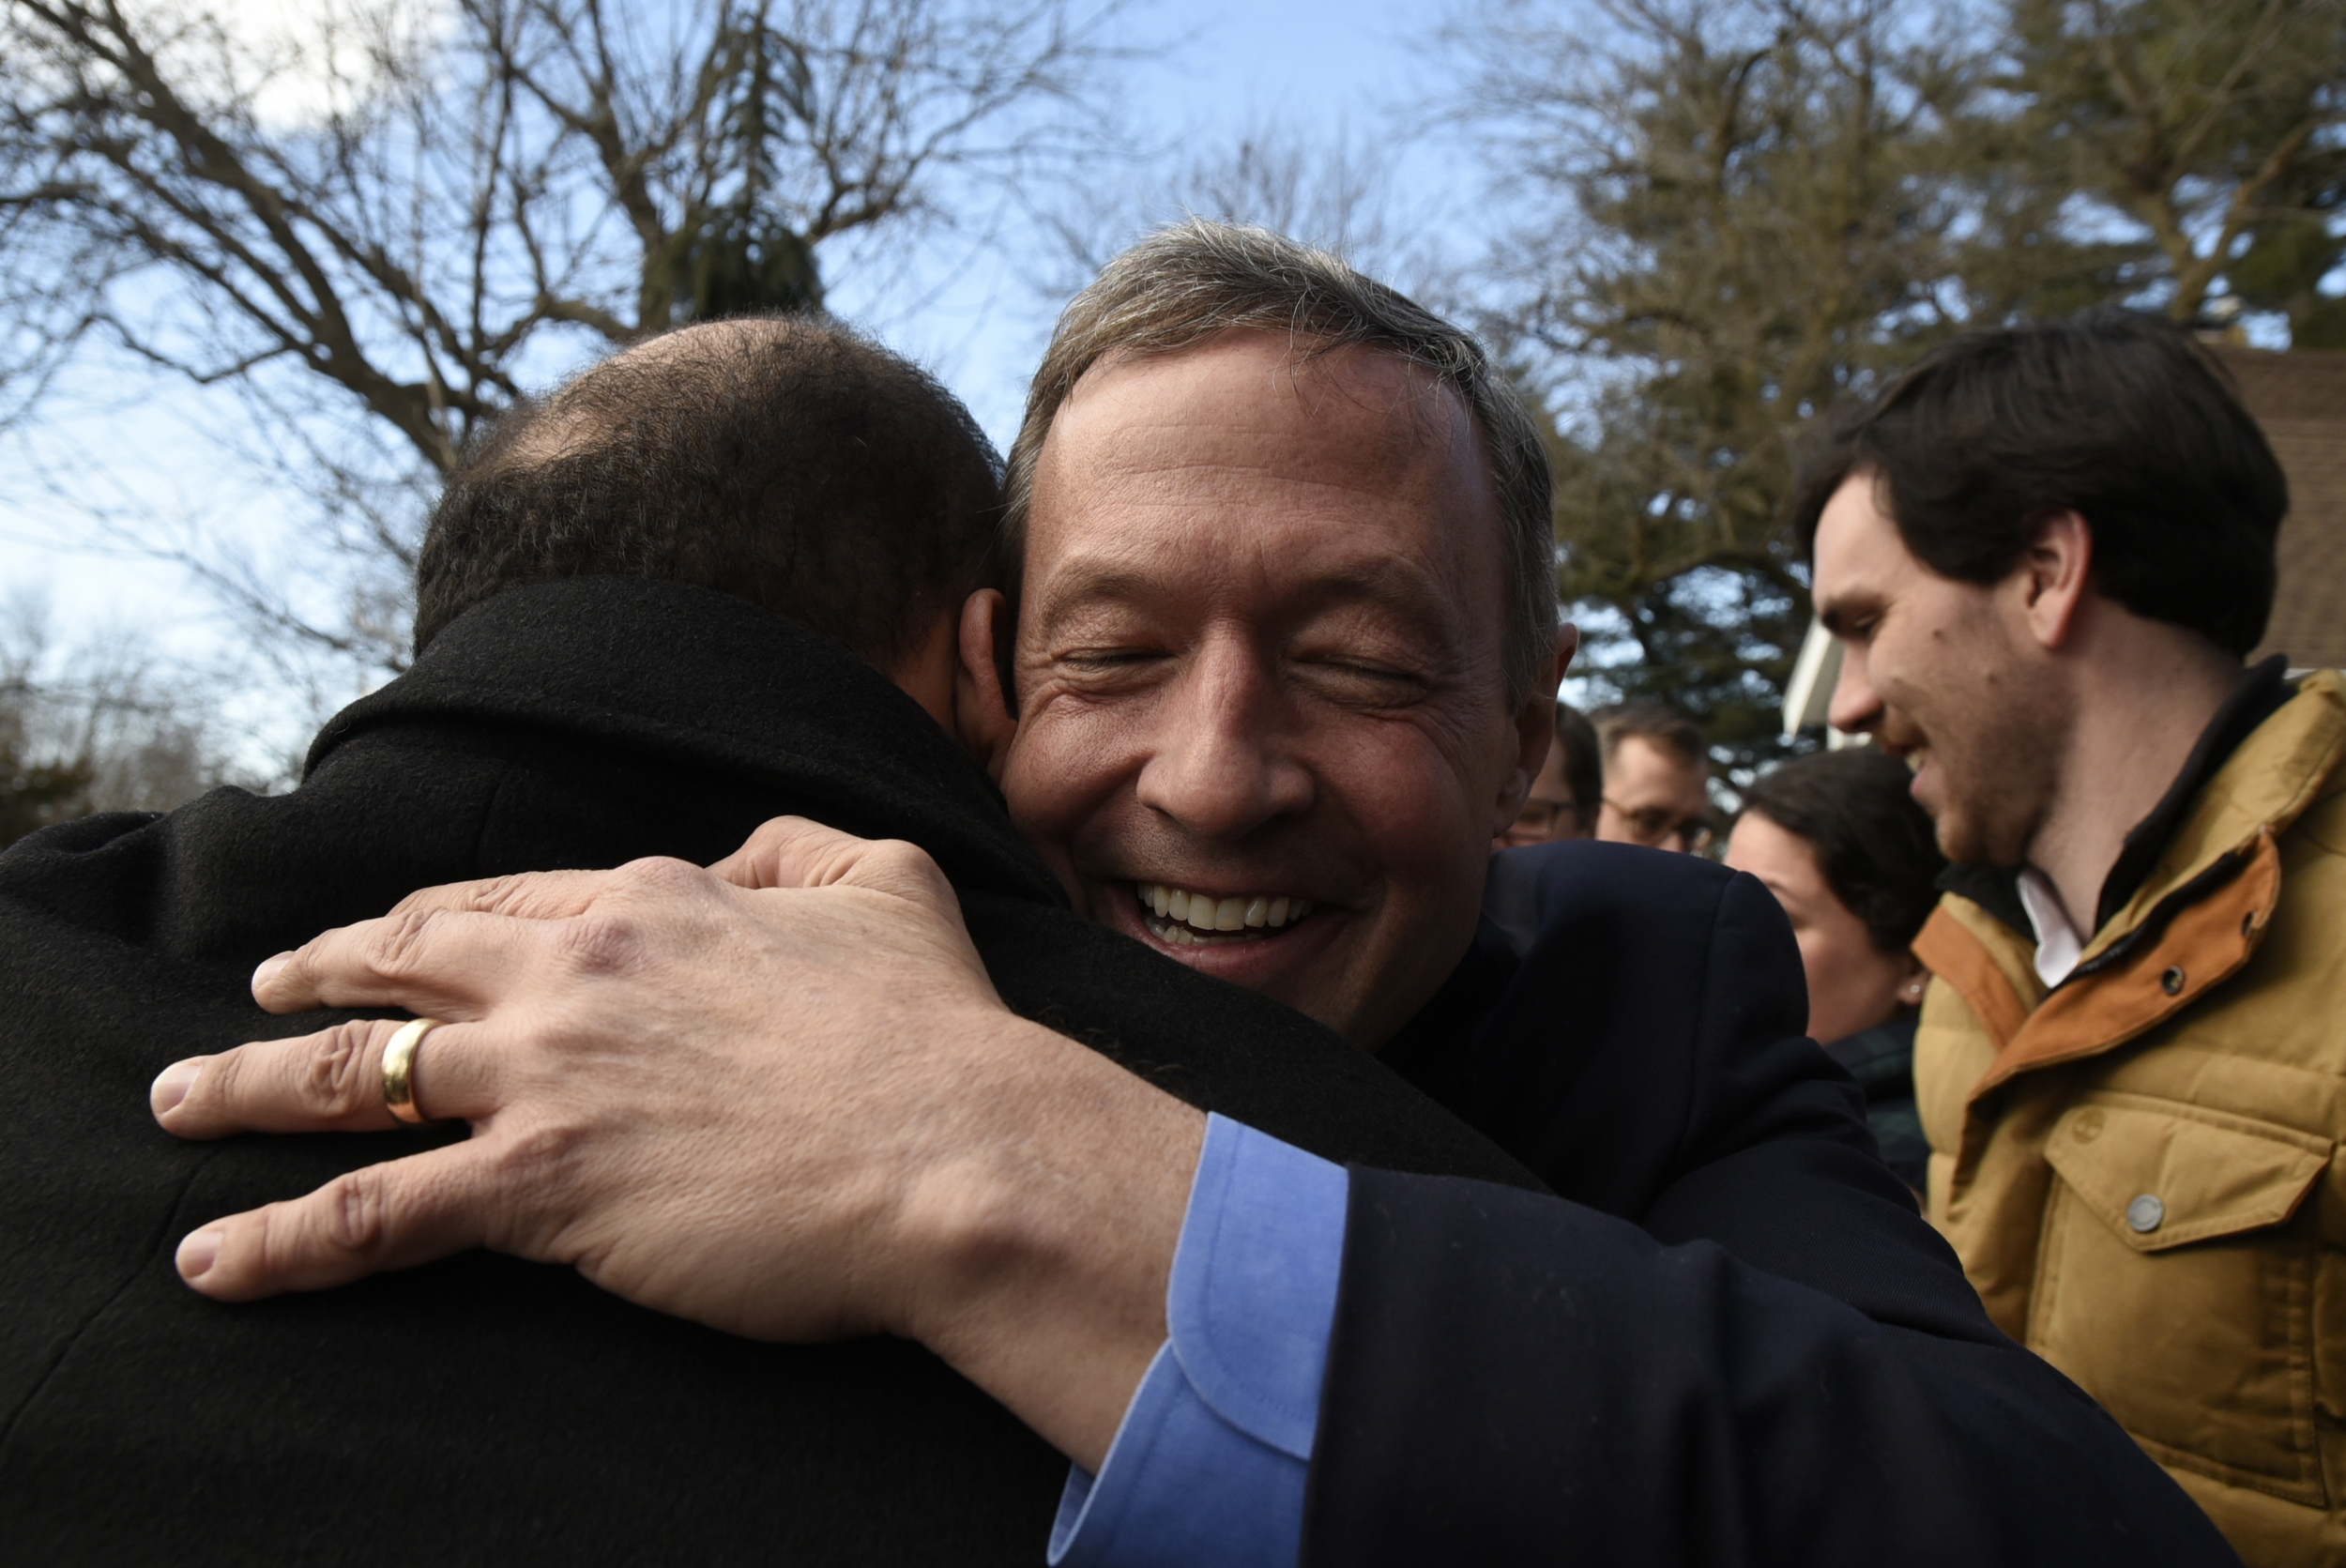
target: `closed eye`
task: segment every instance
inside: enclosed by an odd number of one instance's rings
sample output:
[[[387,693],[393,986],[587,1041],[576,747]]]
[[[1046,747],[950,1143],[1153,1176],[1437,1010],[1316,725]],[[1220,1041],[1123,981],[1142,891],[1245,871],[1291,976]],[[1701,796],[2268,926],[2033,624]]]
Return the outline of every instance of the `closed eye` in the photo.
[[[1431,694],[1435,684],[1422,675],[1382,664],[1346,659],[1308,659],[1298,661],[1294,666],[1302,679],[1335,699],[1379,707],[1404,706],[1423,701]]]
[[[1172,663],[1173,656],[1167,649],[1144,646],[1074,647],[1055,654],[1049,664],[1056,677],[1074,688],[1100,693],[1130,689],[1156,678]]]

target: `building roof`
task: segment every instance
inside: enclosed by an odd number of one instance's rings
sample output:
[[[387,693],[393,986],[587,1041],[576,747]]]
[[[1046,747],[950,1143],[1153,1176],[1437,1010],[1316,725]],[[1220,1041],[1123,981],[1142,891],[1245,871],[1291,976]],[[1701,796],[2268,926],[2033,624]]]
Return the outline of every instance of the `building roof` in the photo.
[[[2245,403],[2261,423],[2288,478],[2292,503],[2278,540],[2279,587],[2266,638],[2253,658],[2284,651],[2295,667],[2346,667],[2346,352],[2300,351],[2284,354],[2220,344],[2215,351],[2232,372]]]

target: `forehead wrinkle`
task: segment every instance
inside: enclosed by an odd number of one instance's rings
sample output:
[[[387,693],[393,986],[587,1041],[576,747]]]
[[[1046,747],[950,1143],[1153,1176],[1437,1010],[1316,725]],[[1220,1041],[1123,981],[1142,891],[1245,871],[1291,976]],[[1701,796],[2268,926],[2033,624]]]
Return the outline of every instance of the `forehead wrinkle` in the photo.
[[[1100,398],[1128,393],[1128,376],[1165,366],[1190,370],[1198,357],[1268,339],[1288,339],[1277,360],[1261,368],[1267,384],[1281,388],[1296,413],[1316,420],[1333,400],[1403,423],[1409,438],[1355,440],[1347,452],[1308,454],[1291,444],[1286,434],[1223,404],[1201,414],[1190,397],[1135,411],[1127,395],[1120,398],[1122,418],[1132,423],[1106,466],[1113,473],[1152,466],[1146,455],[1150,436],[1168,432],[1176,438],[1204,421],[1252,450],[1200,461],[1202,466],[1242,466],[1297,482],[1382,493],[1424,468],[1441,469],[1463,461],[1480,500],[1496,506],[1488,460],[1473,413],[1457,388],[1424,367],[1370,344],[1346,344],[1331,349],[1263,328],[1242,328],[1166,355],[1118,352],[1094,362],[1071,388],[1045,434],[1040,458],[1046,467],[1055,455],[1064,460],[1063,427],[1094,418]],[[1297,474],[1294,466],[1307,454],[1324,459],[1314,466],[1337,469],[1335,480]]]

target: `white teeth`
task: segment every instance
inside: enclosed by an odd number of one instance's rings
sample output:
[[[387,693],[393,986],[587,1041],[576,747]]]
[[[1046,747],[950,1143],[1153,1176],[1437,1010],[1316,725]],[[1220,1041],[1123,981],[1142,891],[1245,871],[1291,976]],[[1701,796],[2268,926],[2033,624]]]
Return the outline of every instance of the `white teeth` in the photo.
[[[1225,938],[1220,934],[1278,930],[1307,916],[1313,907],[1308,900],[1258,894],[1218,899],[1165,884],[1135,884],[1135,895],[1144,911],[1155,917],[1150,926],[1162,939],[1174,946],[1207,945]]]

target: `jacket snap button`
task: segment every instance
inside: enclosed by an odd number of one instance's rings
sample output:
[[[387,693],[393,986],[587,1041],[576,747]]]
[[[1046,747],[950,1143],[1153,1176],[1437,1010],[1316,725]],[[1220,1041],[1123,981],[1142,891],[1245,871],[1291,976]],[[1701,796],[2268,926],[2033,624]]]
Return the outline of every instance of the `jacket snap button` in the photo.
[[[2168,967],[2161,975],[2161,985],[2168,996],[2178,996],[2184,988],[2186,982],[2185,971],[2179,967]]]
[[[2133,1198],[2125,1211],[2125,1218],[2131,1229],[2138,1233],[2146,1234],[2156,1230],[2164,1223],[2165,1208],[2162,1200],[2155,1195],[2144,1194]]]
[[[2098,1108],[2087,1108],[2079,1114],[2073,1124],[2073,1138],[2079,1143],[2089,1143],[2095,1140],[2103,1131],[2107,1116]]]

